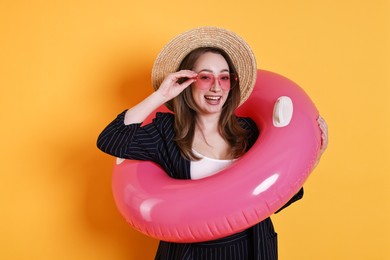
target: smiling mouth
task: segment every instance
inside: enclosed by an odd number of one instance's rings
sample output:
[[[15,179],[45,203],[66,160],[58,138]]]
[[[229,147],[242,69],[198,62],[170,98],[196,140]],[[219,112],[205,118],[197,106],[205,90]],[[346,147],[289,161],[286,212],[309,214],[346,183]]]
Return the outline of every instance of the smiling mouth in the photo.
[[[219,101],[221,98],[221,96],[205,96],[206,101],[207,100],[214,101]]]

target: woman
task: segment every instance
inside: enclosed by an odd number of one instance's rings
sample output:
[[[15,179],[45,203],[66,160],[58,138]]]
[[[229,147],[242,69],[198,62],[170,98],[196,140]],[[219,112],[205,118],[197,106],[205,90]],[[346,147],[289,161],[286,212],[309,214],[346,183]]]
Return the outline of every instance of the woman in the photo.
[[[222,29],[211,27],[201,27],[187,32],[174,38],[160,53],[154,65],[152,77],[156,91],[136,106],[122,113],[104,129],[98,140],[98,147],[105,152],[117,157],[142,160],[150,160],[159,164],[171,177],[181,179],[198,179],[208,177],[227,167],[246,152],[253,145],[259,134],[254,122],[248,118],[239,118],[234,115],[235,109],[246,100],[253,88],[256,78],[256,63],[252,52],[247,44],[239,37],[233,33]],[[271,220],[268,218],[256,225],[242,232],[220,239],[204,242],[187,244],[161,241],[155,259],[237,259],[277,259],[277,241]],[[157,108],[164,104],[175,113],[158,113],[152,123],[141,127],[141,123]],[[303,189],[286,204],[286,206],[302,197]]]

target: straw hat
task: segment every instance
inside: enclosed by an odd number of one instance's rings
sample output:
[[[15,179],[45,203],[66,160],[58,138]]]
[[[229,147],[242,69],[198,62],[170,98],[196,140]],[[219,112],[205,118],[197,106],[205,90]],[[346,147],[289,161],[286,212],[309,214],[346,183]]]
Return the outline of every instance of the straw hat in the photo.
[[[255,57],[249,45],[238,35],[228,30],[216,27],[200,27],[185,32],[172,39],[159,53],[154,63],[152,71],[152,83],[155,90],[157,90],[166,76],[170,73],[177,71],[179,66],[182,61],[191,51],[200,47],[216,47],[222,49],[228,54],[236,68],[240,80],[241,100],[240,105],[245,102],[250,95],[256,82],[257,68]],[[172,111],[172,103],[169,102],[165,105]]]

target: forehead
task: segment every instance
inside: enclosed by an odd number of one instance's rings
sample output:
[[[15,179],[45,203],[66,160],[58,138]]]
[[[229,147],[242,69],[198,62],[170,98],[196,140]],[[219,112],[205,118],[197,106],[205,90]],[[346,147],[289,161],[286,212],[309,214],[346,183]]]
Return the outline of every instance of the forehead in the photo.
[[[220,54],[210,52],[206,52],[199,56],[197,60],[194,65],[194,69],[201,69],[220,70],[224,70],[229,68],[228,64],[224,57]]]

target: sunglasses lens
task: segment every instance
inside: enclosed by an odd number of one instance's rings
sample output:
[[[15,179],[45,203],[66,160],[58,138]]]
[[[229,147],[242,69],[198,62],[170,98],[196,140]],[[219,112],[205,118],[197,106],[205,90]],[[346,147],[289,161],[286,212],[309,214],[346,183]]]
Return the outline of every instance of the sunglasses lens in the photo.
[[[229,90],[230,88],[232,78],[234,80],[235,80],[235,76],[231,74],[227,73],[223,73],[217,76],[211,73],[207,73],[203,72],[199,73],[197,78],[196,85],[201,89],[209,89],[213,87],[216,83],[216,79],[217,80],[220,87],[225,90]]]

